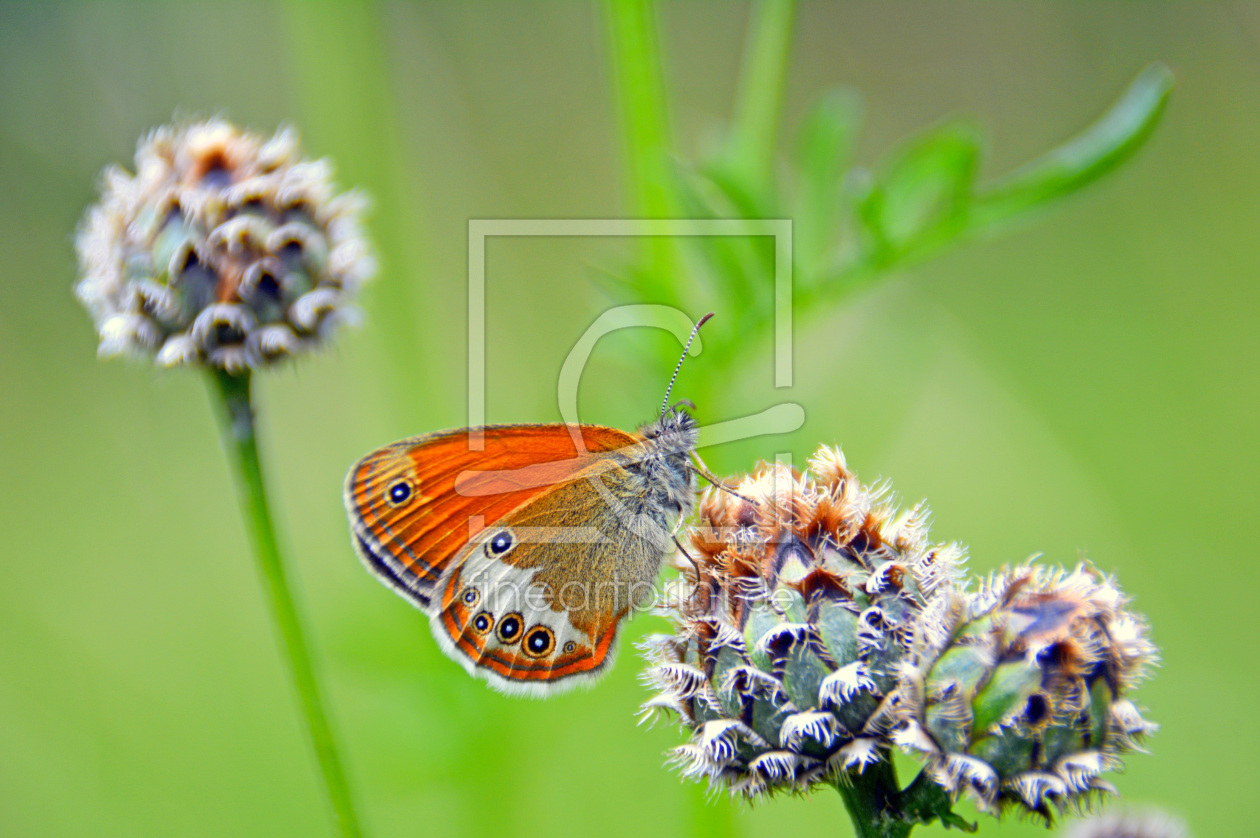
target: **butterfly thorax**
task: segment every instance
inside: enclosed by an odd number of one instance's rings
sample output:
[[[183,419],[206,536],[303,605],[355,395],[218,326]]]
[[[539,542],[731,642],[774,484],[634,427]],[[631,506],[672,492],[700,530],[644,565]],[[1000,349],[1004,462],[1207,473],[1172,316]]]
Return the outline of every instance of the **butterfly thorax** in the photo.
[[[685,517],[692,511],[696,492],[695,473],[691,460],[698,442],[699,430],[695,419],[681,408],[675,407],[666,412],[661,418],[641,428],[640,432],[644,439],[644,474],[650,485],[661,494],[661,507],[675,509],[677,517]]]

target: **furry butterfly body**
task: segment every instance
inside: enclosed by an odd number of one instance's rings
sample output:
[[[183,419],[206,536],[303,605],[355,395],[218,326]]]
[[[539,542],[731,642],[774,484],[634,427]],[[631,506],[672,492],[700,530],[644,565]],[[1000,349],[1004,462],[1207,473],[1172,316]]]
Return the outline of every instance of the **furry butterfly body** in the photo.
[[[400,441],[368,454],[349,470],[344,493],[355,548],[365,565],[387,585],[429,615],[433,632],[444,652],[503,691],[544,695],[598,676],[611,663],[620,622],[651,597],[662,560],[673,550],[673,526],[691,511],[695,494],[693,456],[699,432],[692,416],[675,407],[635,434],[595,425],[503,425],[442,431]]]

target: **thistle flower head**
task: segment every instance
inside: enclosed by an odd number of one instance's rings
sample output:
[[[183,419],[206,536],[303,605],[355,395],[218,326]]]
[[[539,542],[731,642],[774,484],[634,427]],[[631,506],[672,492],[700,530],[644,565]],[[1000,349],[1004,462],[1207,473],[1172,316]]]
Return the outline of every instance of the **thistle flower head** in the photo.
[[[927,510],[920,506],[898,514],[881,490],[861,486],[838,450],[822,448],[803,473],[782,465],[763,465],[728,491],[711,487],[702,498],[697,523],[689,530],[689,559],[663,610],[675,623],[675,634],[651,639],[644,645],[650,665],[645,678],[658,693],[642,707],[646,719],[673,710],[691,733],[691,741],[674,750],[672,760],[685,774],[751,797],[779,789],[796,789],[888,758],[888,728],[897,721],[895,697],[899,668],[908,658],[918,626],[943,620],[935,601],[949,601],[962,552],[955,545],[933,546],[927,542]]]
[[[802,790],[820,781],[848,786],[898,748],[923,758],[924,771],[912,785],[898,790],[890,765],[880,765],[868,781],[888,785],[877,797],[885,815],[913,824],[934,816],[958,825],[949,801],[967,793],[992,812],[1011,807],[1045,816],[1111,788],[1100,776],[1154,729],[1128,697],[1157,656],[1143,623],[1113,581],[1085,563],[1070,572],[1028,564],[994,574],[971,592],[961,580],[963,550],[955,545],[934,545],[927,540],[927,510],[921,505],[898,512],[882,487],[866,487],[850,472],[840,451],[822,447],[804,472],[765,463],[733,486],[707,489],[687,538],[686,555],[662,608],[675,630],[642,644],[649,663],[644,679],[656,692],[642,707],[644,721],[675,713],[690,736],[670,757],[683,774],[752,798],[779,789]]]
[[[1086,563],[1069,572],[1029,564],[997,572],[953,608],[946,634],[919,632],[911,658],[900,669],[898,720],[891,737],[906,750],[923,756],[934,779],[954,795],[968,794],[986,809],[1014,806],[1049,818],[1053,810],[1085,802],[1092,793],[1112,790],[1099,775],[1119,765],[1119,755],[1137,748],[1155,726],[1144,720],[1127,696],[1157,658],[1143,619],[1127,610],[1128,601],[1111,580]]]
[[[161,366],[204,364],[234,372],[265,366],[314,348],[353,313],[349,305],[361,283],[374,274],[374,261],[359,226],[364,201],[354,193],[335,193],[328,162],[302,159],[294,132],[283,128],[269,139],[245,132],[220,118],[157,128],[138,144],[134,174],[112,165],[103,172],[101,200],[87,212],[77,238],[81,278],[75,290],[96,321],[102,355],[129,354],[152,355]]]

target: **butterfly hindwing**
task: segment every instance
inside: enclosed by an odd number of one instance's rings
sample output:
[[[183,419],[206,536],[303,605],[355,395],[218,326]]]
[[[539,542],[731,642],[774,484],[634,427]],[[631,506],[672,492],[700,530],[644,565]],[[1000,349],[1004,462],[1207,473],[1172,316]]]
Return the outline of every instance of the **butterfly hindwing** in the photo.
[[[535,497],[480,534],[454,560],[441,582],[438,609],[432,618],[432,628],[446,651],[470,669],[506,691],[539,694],[570,686],[597,675],[611,662],[618,626],[631,609],[651,597],[660,562],[669,545],[667,519],[662,515],[642,515],[634,501],[642,498],[642,479],[632,464],[621,462],[614,467],[573,480]]]
[[[490,544],[510,529],[496,527],[486,531],[452,567],[441,583],[440,605],[431,618],[433,631],[443,649],[473,674],[483,676],[505,691],[539,695],[561,682],[568,686],[586,676],[595,676],[610,659],[618,625],[624,614],[610,611],[577,613],[556,606],[547,589],[536,584],[537,569],[516,566],[493,556]]]

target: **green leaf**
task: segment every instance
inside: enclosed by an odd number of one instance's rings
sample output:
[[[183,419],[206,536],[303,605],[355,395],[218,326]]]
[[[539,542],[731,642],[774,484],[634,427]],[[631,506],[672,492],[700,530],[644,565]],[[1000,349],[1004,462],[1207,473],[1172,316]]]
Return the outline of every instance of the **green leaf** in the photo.
[[[770,303],[774,271],[773,250],[752,236],[694,236],[686,238],[684,245],[690,253],[696,253],[711,273],[721,301],[731,306],[732,310],[743,310],[756,320]],[[675,192],[687,217],[698,218],[760,218],[773,217],[752,203],[749,194],[741,190],[739,183],[721,177],[715,169],[696,170],[680,160],[674,168]]]
[[[978,831],[978,823],[970,822],[950,810],[943,810],[936,813],[945,829],[953,828],[968,833],[974,833]]]
[[[1147,140],[1165,109],[1173,84],[1172,72],[1163,64],[1152,64],[1143,71],[1111,109],[1082,133],[982,190],[977,196],[972,219],[974,228],[987,232],[1032,210],[1077,191],[1094,182],[1133,155]]]
[[[963,122],[949,122],[912,140],[894,155],[877,176],[875,185],[859,206],[859,213],[874,241],[874,259],[877,263],[888,264],[914,250],[927,248],[957,236],[966,225],[972,187],[975,177],[981,142],[975,127]]]
[[[773,194],[773,166],[775,142],[791,49],[796,7],[794,0],[763,0],[752,8],[736,99],[734,120],[729,133],[729,144],[724,156],[723,168],[734,174],[761,203]]]
[[[733,212],[721,214],[725,217],[752,218],[769,218],[778,216],[772,195],[763,195],[759,197],[754,185],[745,174],[718,161],[704,164],[700,167],[698,176],[703,178],[712,185],[731,206]]]
[[[818,268],[834,241],[840,221],[842,208],[842,183],[862,122],[862,104],[859,96],[849,89],[838,89],[826,95],[806,116],[797,141],[796,160],[799,171],[800,191],[795,214],[795,246],[796,260],[810,275]]]

